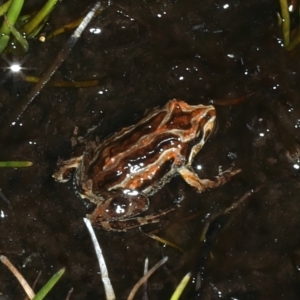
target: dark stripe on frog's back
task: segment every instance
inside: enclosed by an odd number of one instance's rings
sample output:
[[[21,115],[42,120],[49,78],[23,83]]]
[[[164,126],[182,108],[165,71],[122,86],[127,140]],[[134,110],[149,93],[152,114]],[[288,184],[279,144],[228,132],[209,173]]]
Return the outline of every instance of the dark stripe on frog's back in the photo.
[[[152,149],[151,145],[158,145],[158,140],[163,140],[165,136],[169,135],[172,136],[171,131],[177,129],[181,131],[180,135],[186,140],[192,139],[189,132],[192,128],[191,120],[194,116],[199,114],[199,109],[197,113],[192,112],[185,112],[177,107],[166,114],[166,111],[159,113],[154,112],[151,116],[142,120],[137,125],[125,128],[118,133],[107,139],[97,150],[98,154],[95,154],[95,160],[99,166],[103,167],[107,165],[106,161],[113,157],[114,159],[124,154],[126,158],[132,153],[137,157],[141,157],[141,152],[148,153]],[[202,129],[207,120],[203,117],[197,125],[198,129],[193,138],[200,138],[196,136],[202,134]],[[148,144],[142,145],[146,142],[144,137],[150,137],[147,141]],[[155,134],[158,138],[153,140],[151,139]],[[186,136],[183,131],[188,131]],[[129,155],[124,153],[129,151]],[[150,149],[148,152],[146,148]]]
[[[140,145],[132,149],[125,149],[126,153],[121,152],[120,147],[118,152],[119,156],[115,156],[116,160],[112,169],[107,168],[104,172],[103,169],[105,162],[105,155],[100,151],[97,156],[102,159],[101,161],[97,160],[95,166],[91,165],[87,171],[87,176],[94,179],[94,185],[98,185],[98,188],[103,190],[108,189],[122,182],[125,178],[126,174],[130,174],[128,164],[135,165],[142,163],[146,166],[150,165],[159,160],[161,148],[163,153],[167,149],[173,148],[179,150],[178,145],[181,144],[181,157],[182,165],[189,155],[191,147],[198,141],[202,139],[203,132],[202,129],[207,120],[203,117],[199,122],[198,132],[199,136],[188,143],[182,143],[178,140],[183,134],[172,134],[172,128],[162,130],[162,134],[155,133],[153,134],[154,140],[150,139],[150,143],[144,146]],[[178,123],[182,115],[184,120],[189,120],[188,115],[190,116],[191,114],[180,112],[175,119],[177,123],[176,129],[178,127],[184,131],[188,131],[191,127],[191,123],[187,121],[184,129],[182,123]],[[155,177],[160,177],[164,171],[160,171],[155,174]],[[140,135],[141,139],[145,135]],[[167,159],[165,163],[169,163]],[[104,149],[109,153],[109,150]],[[174,144],[170,145],[172,141]],[[113,147],[116,143],[115,141]],[[118,170],[120,174],[118,175]]]
[[[177,108],[173,110],[172,113],[172,118],[169,118],[166,123],[165,121],[164,128],[165,126],[166,130],[178,129],[187,130],[191,128],[191,122],[190,122],[193,115],[194,114],[188,111],[188,112],[183,111],[177,107],[174,108]]]
[[[197,116],[202,116],[200,120],[198,120],[201,124],[197,125],[202,130],[205,124],[211,117],[215,116],[215,111],[214,109],[208,110],[207,107],[199,108],[195,109],[193,106],[193,109],[186,111],[182,111],[180,107],[175,106],[174,110],[172,112],[172,118],[168,118],[170,119],[165,123],[165,127],[170,130],[172,129],[179,128],[185,130],[187,130],[191,128],[191,120],[192,120]],[[194,120],[195,121],[198,119]]]
[[[151,115],[146,117],[136,124],[122,129],[118,132],[105,139],[98,147],[95,151],[93,161],[102,166],[104,166],[107,159],[114,157],[118,154],[123,152],[127,150],[129,146],[136,145],[139,139],[144,136],[156,130],[167,113],[164,111],[159,112],[157,109]]]
[[[148,180],[144,179],[142,185],[141,183],[137,189],[141,192],[148,188],[150,190],[146,193],[149,195],[153,194],[173,177],[174,174],[169,175],[169,173],[172,168],[174,163],[173,159],[165,161],[163,164],[162,163],[159,169],[152,178]],[[114,189],[114,185],[110,184],[109,185],[109,181],[115,183],[115,174],[112,173],[114,172],[106,172],[105,177],[105,184],[103,185],[99,185],[100,182],[98,180],[98,187],[97,185],[98,192],[94,192],[100,195],[102,191],[104,196],[106,192],[106,191]],[[140,175],[136,174],[135,175],[137,176],[133,176],[133,179],[129,182],[128,183],[129,186],[130,182],[134,181],[140,178]],[[121,181],[125,179],[125,176],[122,176],[122,180],[118,179],[118,182],[123,182]],[[120,187],[115,188],[120,190]]]
[[[129,147],[136,144],[142,137],[148,134],[157,130],[165,116],[167,114],[166,111],[162,111],[158,112],[154,111],[151,115],[139,121],[137,124],[124,128],[103,142],[103,146],[102,155],[105,157],[113,157],[120,153],[124,152]]]
[[[139,147],[133,151],[130,152],[124,157],[118,161],[116,161],[116,167],[109,170],[103,171],[103,165],[98,164],[90,166],[87,171],[87,175],[89,178],[93,178],[94,183],[97,183],[98,187],[102,189],[107,189],[121,182],[125,179],[126,174],[130,173],[128,169],[128,163],[135,165],[142,163],[146,166],[148,166],[156,162],[161,155],[160,150],[161,148],[163,153],[167,149],[174,148],[178,150],[178,145],[181,144],[181,154],[183,158],[182,161],[187,158],[189,145],[180,143],[177,135],[173,135],[164,133],[164,134],[159,135],[153,140],[151,144],[144,147]],[[172,141],[175,145],[170,145]],[[118,171],[120,171],[120,175],[117,175]],[[98,155],[101,156],[101,153]]]
[[[186,157],[186,151],[187,147],[186,147],[179,141],[178,136],[173,134],[168,133],[164,133],[159,135],[149,144],[137,149],[133,151],[127,156],[127,160],[129,163],[137,165],[143,163],[144,165],[148,164],[149,165],[153,163],[158,160],[161,153],[168,149],[174,148],[178,149],[178,146],[181,145],[181,155]]]
[[[173,160],[169,160],[164,162],[161,166],[159,170],[152,178],[148,180],[144,180],[139,189],[140,192],[145,192],[146,189],[148,189],[146,194],[149,196],[153,195],[158,190],[163,187],[166,183],[168,183],[175,174],[169,174],[170,170],[174,167],[177,168],[174,166],[174,162]]]
[[[183,112],[180,107],[174,106],[172,110],[169,110],[170,102],[161,110],[154,110],[149,116],[144,118],[134,125],[124,128],[105,140],[103,142],[96,151],[95,158],[100,164],[104,166],[106,159],[116,156],[126,151],[130,148],[136,146],[142,138],[150,134],[155,134],[159,127],[164,131],[175,129],[188,130],[191,128],[191,118],[198,114],[200,109]],[[200,125],[200,129],[204,126]]]

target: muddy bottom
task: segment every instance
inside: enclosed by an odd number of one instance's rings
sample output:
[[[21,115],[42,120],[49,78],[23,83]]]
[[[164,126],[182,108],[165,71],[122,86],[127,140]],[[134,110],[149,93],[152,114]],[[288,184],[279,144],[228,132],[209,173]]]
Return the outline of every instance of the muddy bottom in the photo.
[[[37,292],[49,278],[62,267],[66,267],[66,273],[45,299],[65,299],[70,289],[75,288],[70,299],[105,299],[104,292],[94,251],[82,218],[93,209],[77,197],[71,180],[64,184],[53,181],[52,175],[57,169],[57,161],[84,152],[84,146],[72,147],[71,140],[77,126],[79,136],[85,136],[88,141],[101,140],[125,126],[136,124],[151,108],[164,106],[169,99],[178,98],[192,104],[215,104],[217,115],[217,129],[194,160],[193,166],[200,178],[212,178],[230,166],[243,170],[223,186],[199,194],[177,176],[150,198],[150,208],[145,214],[154,213],[171,206],[180,199],[180,207],[161,218],[161,222],[129,230],[121,233],[96,229],[96,233],[102,248],[117,299],[126,299],[133,286],[143,274],[144,260],[149,257],[149,268],[167,255],[170,260],[150,277],[147,289],[149,299],[169,299],[185,273],[191,272],[192,278],[181,299],[300,299],[300,226],[299,177],[300,167],[299,152],[300,128],[299,69],[298,48],[291,52],[286,51],[283,46],[281,29],[278,25],[277,14],[279,7],[278,1],[134,1],[114,1],[98,16],[94,18],[66,60],[53,77],[54,81],[69,81],[100,80],[97,86],[85,88],[59,88],[48,84],[24,113],[17,124],[12,127],[11,111],[17,107],[33,86],[22,81],[22,75],[40,76],[51,63],[72,32],[66,32],[42,44],[36,41],[30,41],[30,50],[26,56],[1,58],[0,126],[9,130],[1,138],[0,161],[13,160],[29,160],[34,164],[27,168],[2,168],[0,174],[0,249],[32,285],[41,270],[41,276],[35,288]],[[79,2],[70,0],[58,4],[44,31],[49,32],[85,14],[93,5],[92,1]],[[0,292],[8,299],[24,299],[25,294],[17,281],[4,265],[0,265]],[[142,232],[152,232],[181,247],[183,252],[151,239]],[[6,69],[13,62],[21,61],[24,68],[21,75],[13,75]],[[142,299],[142,288],[135,299]],[[88,130],[95,126],[95,130],[88,134]],[[207,228],[205,239],[200,239]]]

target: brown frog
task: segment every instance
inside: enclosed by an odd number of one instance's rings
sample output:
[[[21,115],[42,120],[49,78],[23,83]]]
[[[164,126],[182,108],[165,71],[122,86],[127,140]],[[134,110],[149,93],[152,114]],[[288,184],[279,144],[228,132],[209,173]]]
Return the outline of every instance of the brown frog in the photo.
[[[217,187],[225,183],[234,175],[240,172],[240,168],[236,170],[229,169],[216,176],[214,180],[200,179],[191,167],[194,158],[204,145],[215,125],[216,115],[214,106],[190,105],[181,100],[173,99],[160,109],[155,109],[136,124],[122,129],[106,139],[98,145],[88,147],[82,155],[59,163],[60,168],[53,176],[57,181],[64,182],[71,168],[75,168],[74,181],[75,188],[80,196],[96,204],[96,208],[88,217],[94,225],[99,226],[107,230],[124,231],[131,228],[158,221],[159,217],[171,211],[175,207],[150,215],[138,216],[149,208],[149,197],[155,193],[168,182],[175,174],[180,174],[185,181],[200,192],[208,189]]]

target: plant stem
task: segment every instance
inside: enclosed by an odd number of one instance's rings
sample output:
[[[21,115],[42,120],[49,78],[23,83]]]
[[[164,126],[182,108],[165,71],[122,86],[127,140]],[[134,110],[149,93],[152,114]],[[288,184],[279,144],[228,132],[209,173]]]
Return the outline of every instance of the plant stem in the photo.
[[[56,4],[58,0],[48,0],[47,2],[40,11],[36,14],[32,20],[27,23],[24,27],[24,31],[26,34],[30,34],[43,20],[46,16],[50,14]]]

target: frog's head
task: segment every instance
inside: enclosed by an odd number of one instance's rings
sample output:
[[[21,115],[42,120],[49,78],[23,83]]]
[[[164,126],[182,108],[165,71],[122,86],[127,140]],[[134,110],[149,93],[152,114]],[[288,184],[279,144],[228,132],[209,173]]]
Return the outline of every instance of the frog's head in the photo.
[[[108,198],[101,203],[97,205],[95,209],[91,214],[87,216],[93,224],[97,225],[95,226],[105,227],[104,224],[113,222],[118,221],[124,221],[128,222],[132,218],[148,209],[149,205],[149,201],[147,197],[143,194],[135,190],[125,189],[123,190],[116,190],[110,191]],[[109,229],[113,231],[113,228]]]

